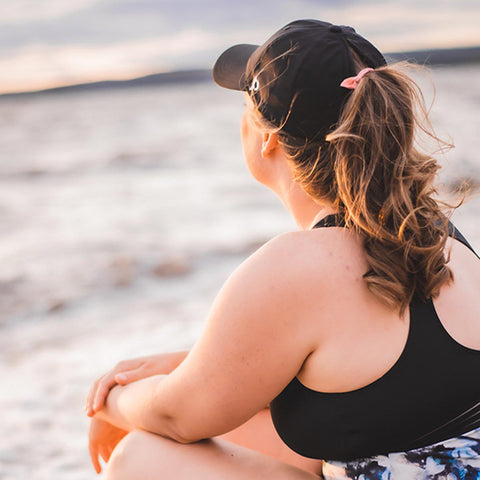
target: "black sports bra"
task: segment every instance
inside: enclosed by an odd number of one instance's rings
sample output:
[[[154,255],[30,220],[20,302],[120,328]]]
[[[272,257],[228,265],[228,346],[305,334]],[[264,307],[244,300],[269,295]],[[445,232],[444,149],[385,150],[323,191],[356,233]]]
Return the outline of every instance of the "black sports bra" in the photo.
[[[270,408],[273,421],[278,434],[291,449],[306,457],[328,460],[349,460],[394,452],[406,451],[458,436],[480,426],[480,382],[478,376],[480,369],[480,351],[468,348],[456,342],[447,332],[440,321],[431,300],[424,302],[415,296],[410,305],[410,328],[405,347],[400,357],[390,370],[374,382],[362,388],[343,393],[324,393],[313,390],[305,386],[295,377],[271,403]],[[315,227],[344,226],[343,219],[332,214],[319,222]],[[449,234],[473,250],[463,236],[451,225]]]

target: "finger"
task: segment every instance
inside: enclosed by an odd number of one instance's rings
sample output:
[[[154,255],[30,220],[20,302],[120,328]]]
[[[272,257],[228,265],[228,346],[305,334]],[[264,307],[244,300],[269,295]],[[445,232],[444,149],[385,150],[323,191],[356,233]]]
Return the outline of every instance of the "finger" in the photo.
[[[90,442],[89,445],[89,451],[91,460],[95,470],[97,474],[101,473],[101,466],[99,462],[98,453],[98,451],[95,445]]]
[[[96,393],[98,390],[100,383],[101,379],[100,379],[95,382],[90,391],[88,400],[86,408],[86,412],[89,417],[93,416],[94,412],[93,406],[94,404]]]
[[[105,402],[107,396],[112,387],[116,385],[117,383],[114,378],[113,374],[108,374],[100,381],[96,392],[93,401],[92,411],[92,415],[97,412],[101,410]]]
[[[88,416],[93,416],[96,411],[96,409],[94,408],[98,393],[104,384],[107,388],[107,393],[116,383],[114,379],[114,375],[112,372],[108,372],[95,381],[90,390],[87,400],[87,404],[85,408]],[[102,405],[97,410],[100,410]]]
[[[89,393],[89,396],[87,402],[86,411],[88,416],[93,416],[95,412],[94,411],[94,404],[97,392],[105,378],[107,377],[107,374],[98,379],[93,385]]]
[[[95,382],[90,391],[87,400],[87,404],[85,410],[87,411],[87,415],[91,417],[103,407],[106,398],[111,388],[117,384],[115,378],[116,372],[118,373],[124,371],[128,372],[130,368],[139,369],[144,363],[144,359],[137,359],[139,360],[131,361],[121,362]]]
[[[133,382],[146,377],[145,371],[142,367],[136,368],[138,369],[123,372],[116,374],[114,378],[117,383],[121,385],[126,385]]]
[[[97,392],[99,380],[96,380],[90,389],[89,393],[87,397],[85,408],[85,411],[88,413],[86,414],[90,416],[93,411],[93,402],[95,395],[96,390]]]

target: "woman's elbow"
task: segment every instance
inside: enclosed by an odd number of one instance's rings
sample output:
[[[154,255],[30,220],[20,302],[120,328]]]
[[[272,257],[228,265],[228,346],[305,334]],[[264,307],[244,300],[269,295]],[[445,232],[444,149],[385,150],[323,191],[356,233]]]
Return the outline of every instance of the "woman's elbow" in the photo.
[[[192,422],[186,422],[185,418],[170,416],[164,416],[160,420],[159,424],[160,428],[156,428],[152,429],[152,433],[161,434],[159,435],[165,436],[181,444],[191,444],[208,438],[208,436],[202,435],[194,431],[194,425],[191,425]]]

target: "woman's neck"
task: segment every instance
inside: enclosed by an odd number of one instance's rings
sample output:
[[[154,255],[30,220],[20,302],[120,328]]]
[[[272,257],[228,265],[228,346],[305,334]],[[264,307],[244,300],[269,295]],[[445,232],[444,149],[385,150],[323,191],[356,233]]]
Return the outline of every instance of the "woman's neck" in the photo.
[[[324,202],[314,199],[303,190],[300,185],[292,180],[284,182],[283,186],[275,191],[284,205],[294,218],[296,223],[300,230],[306,230],[310,229],[321,219],[330,214],[337,213],[334,205],[329,202]]]
[[[271,156],[268,165],[268,170],[269,174],[264,177],[263,183],[274,191],[287,209],[292,215],[300,230],[308,230],[322,218],[330,214],[336,213],[336,209],[332,203],[314,198],[305,192],[298,182],[294,180],[294,175],[292,169],[282,148],[277,148]]]

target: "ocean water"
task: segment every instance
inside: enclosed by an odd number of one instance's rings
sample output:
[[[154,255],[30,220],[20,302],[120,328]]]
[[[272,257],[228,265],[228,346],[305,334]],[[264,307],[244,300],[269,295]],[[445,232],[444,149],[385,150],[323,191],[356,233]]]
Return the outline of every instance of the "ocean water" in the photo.
[[[0,200],[1,228],[0,257],[0,403],[4,412],[0,440],[0,478],[4,480],[42,479],[94,479],[95,473],[89,464],[86,435],[88,423],[82,405],[91,382],[120,359],[161,351],[190,347],[198,336],[214,295],[231,271],[258,246],[277,234],[295,229],[293,221],[273,194],[253,181],[244,165],[239,138],[239,123],[243,108],[242,94],[226,91],[208,83],[189,86],[102,91],[1,99],[0,104]],[[431,73],[437,96],[430,116],[440,136],[451,138],[457,146],[441,159],[444,168],[439,179],[444,197],[464,179],[474,186],[480,184],[480,146],[478,112],[480,105],[480,65],[439,68]],[[455,222],[474,246],[480,250],[479,200],[474,191],[468,201],[454,215]],[[433,95],[427,79],[422,79],[429,100]]]

